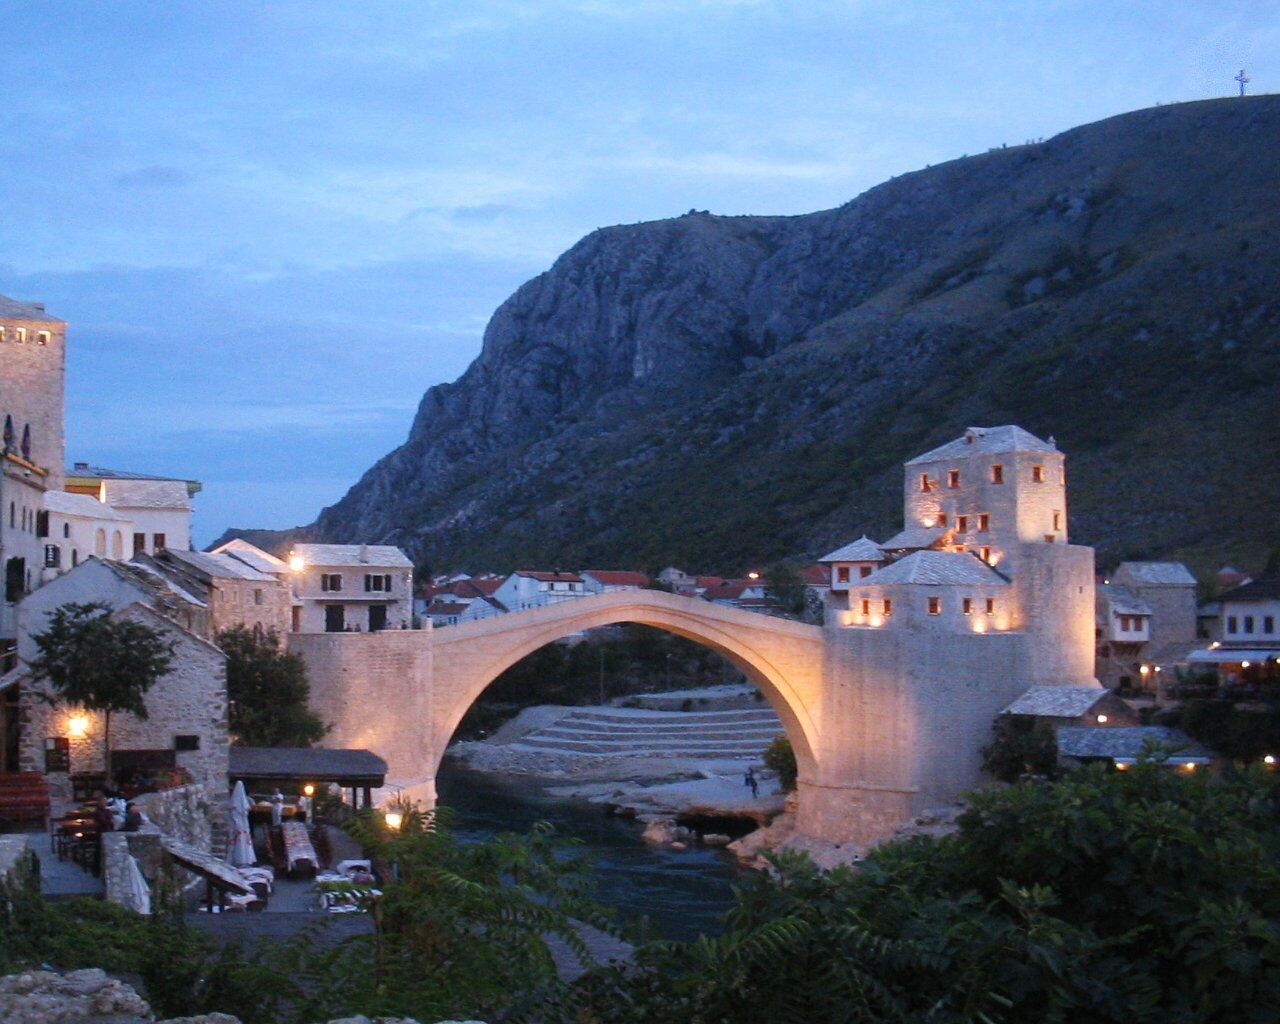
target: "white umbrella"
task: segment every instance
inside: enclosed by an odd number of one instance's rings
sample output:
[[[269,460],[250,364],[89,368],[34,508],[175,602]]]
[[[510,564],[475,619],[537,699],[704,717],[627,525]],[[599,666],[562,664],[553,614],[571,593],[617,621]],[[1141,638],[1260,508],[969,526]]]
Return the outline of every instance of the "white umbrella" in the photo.
[[[252,806],[242,781],[238,781],[233,789],[230,800],[231,814],[231,833],[227,861],[236,868],[256,864],[256,857],[251,837],[249,818],[249,812]]]
[[[150,889],[141,871],[137,860],[130,855],[127,859],[127,867],[128,879],[127,886],[132,898],[133,907],[138,913],[146,915],[151,914],[151,896]]]

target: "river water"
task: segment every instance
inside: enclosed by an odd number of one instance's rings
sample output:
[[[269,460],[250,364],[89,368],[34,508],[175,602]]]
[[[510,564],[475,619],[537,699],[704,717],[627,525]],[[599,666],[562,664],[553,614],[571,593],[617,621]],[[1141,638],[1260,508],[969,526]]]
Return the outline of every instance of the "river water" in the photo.
[[[597,804],[542,795],[528,781],[502,779],[467,768],[447,757],[437,780],[439,802],[454,810],[456,833],[463,839],[487,839],[500,832],[523,832],[539,821],[551,822],[561,834],[579,840],[582,852],[595,866],[598,902],[616,909],[622,919],[634,922],[646,918],[656,937],[683,940],[721,932],[720,918],[733,902],[732,886],[751,873],[722,851],[700,847],[678,852],[652,846],[641,839],[641,828],[634,822],[606,815]]]

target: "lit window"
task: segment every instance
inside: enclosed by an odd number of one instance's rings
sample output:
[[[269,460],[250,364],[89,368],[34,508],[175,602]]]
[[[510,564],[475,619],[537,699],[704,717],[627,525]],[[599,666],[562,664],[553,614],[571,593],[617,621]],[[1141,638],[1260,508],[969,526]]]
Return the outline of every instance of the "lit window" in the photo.
[[[929,478],[927,473],[920,473],[920,490],[923,492],[928,492],[931,490]]]
[[[162,550],[166,547],[166,535],[163,533],[155,533],[153,536],[153,551],[158,552]]]
[[[968,615],[972,614],[972,599],[968,597],[964,597],[962,603],[962,610],[963,614]]]
[[[928,597],[928,610],[929,614],[934,615],[940,614],[941,610],[941,601],[940,597],[934,596]]]
[[[963,533],[968,531],[968,516],[964,515],[959,515],[957,519],[956,529],[960,532]]]
[[[850,579],[850,570],[848,566],[838,566],[836,572],[837,582],[844,583],[848,583]]]
[[[978,528],[979,532],[988,532],[989,528],[989,514],[983,513],[978,515]]]
[[[993,484],[1003,484],[1003,466],[1000,464],[993,464],[991,468],[991,480]]]
[[[41,331],[37,333],[37,343],[42,346],[46,346],[49,342],[50,338],[50,332],[46,331]]]
[[[19,343],[25,343],[27,331],[25,327],[20,327],[15,329],[15,340]]]
[[[883,602],[883,613],[886,617],[892,614],[892,600],[889,598],[885,598]]]
[[[991,559],[991,548],[988,546],[984,546],[980,548],[980,557],[985,562],[990,563]]]
[[[989,597],[986,601],[986,614],[994,614],[995,610],[995,600]]]
[[[861,603],[862,607],[862,614],[865,618],[870,615],[870,605],[871,603],[869,599],[863,599]]]
[[[869,566],[859,566],[860,577],[864,578],[869,576],[873,569]]]
[[[1052,514],[1053,530],[1056,531],[1061,531],[1061,513],[1055,510]]]
[[[960,483],[960,474],[958,470],[948,470],[948,487],[954,489],[959,487]]]
[[[1039,483],[1044,483],[1044,469],[1043,465],[1037,464],[1032,466],[1032,482]]]
[[[6,329],[4,325],[0,325],[0,342],[3,342],[7,340],[6,333]]]
[[[947,515],[943,512],[938,512],[936,520],[936,526],[944,528],[947,524]]]

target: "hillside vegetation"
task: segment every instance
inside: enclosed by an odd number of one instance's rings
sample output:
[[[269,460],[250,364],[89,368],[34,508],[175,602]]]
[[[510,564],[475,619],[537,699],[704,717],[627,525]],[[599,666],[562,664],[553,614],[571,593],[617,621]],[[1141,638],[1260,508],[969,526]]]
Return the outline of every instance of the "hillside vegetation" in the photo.
[[[1103,562],[1135,556],[1184,558],[1202,573],[1227,560],[1253,568],[1279,545],[1280,471],[1280,231],[1280,97],[1263,96],[1146,109],[1067,132],[1048,141],[960,159],[886,182],[837,209],[796,217],[717,217],[705,213],[594,232],[504,302],[488,324],[482,353],[459,380],[427,391],[405,443],[376,464],[304,534],[332,541],[397,542],[431,567],[658,566],[729,572],[783,557],[811,557],[865,531],[881,539],[898,527],[902,461],[975,425],[1015,422],[1057,441],[1068,454],[1073,540],[1098,546]]]

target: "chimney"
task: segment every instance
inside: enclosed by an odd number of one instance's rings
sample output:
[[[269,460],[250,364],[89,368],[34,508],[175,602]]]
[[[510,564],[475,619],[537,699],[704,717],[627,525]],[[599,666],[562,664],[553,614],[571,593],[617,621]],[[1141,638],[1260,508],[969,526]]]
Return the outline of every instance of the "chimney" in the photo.
[[[74,463],[74,469],[77,471],[87,471],[89,463],[85,462],[78,461]]]

